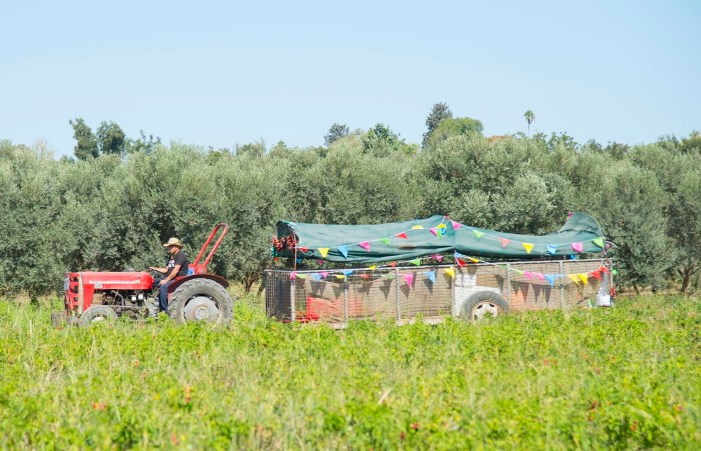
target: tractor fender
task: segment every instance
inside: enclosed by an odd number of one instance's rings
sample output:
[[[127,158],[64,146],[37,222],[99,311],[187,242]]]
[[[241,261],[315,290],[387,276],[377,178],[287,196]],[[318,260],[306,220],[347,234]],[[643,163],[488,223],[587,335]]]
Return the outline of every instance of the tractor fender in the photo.
[[[229,284],[225,278],[216,275],[210,274],[196,274],[192,275],[186,276],[177,279],[171,283],[168,287],[168,295],[172,294],[176,289],[184,283],[191,280],[198,279],[208,279],[213,281],[221,285],[225,288],[227,288]]]

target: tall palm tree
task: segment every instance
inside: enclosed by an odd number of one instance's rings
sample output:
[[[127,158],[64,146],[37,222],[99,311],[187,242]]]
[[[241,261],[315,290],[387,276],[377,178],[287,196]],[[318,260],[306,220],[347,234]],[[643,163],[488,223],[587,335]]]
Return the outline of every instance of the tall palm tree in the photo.
[[[528,136],[530,136],[530,126],[533,121],[534,121],[535,117],[534,113],[530,110],[528,110],[524,113],[524,117],[526,118],[528,126]]]

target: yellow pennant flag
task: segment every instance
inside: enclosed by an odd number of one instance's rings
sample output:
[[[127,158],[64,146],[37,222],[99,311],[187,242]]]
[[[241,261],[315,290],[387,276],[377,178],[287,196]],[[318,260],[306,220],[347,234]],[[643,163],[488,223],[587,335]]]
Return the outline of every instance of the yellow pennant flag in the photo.
[[[368,267],[369,269],[374,271],[377,267],[376,265],[372,265]]]
[[[437,226],[435,227],[439,229],[441,228],[445,229],[446,228],[446,224],[442,223]]]
[[[319,251],[322,257],[325,258],[326,258],[329,250],[329,248],[319,248]]]
[[[579,273],[581,274],[577,274],[578,279],[585,285],[587,284],[588,280],[587,274],[585,273]]]
[[[339,279],[344,279],[345,277],[345,275],[341,274],[336,274],[335,277]]]
[[[449,268],[447,268],[444,270],[446,274],[447,274],[452,278],[456,277],[455,276],[455,273],[453,268],[451,267]]]
[[[479,263],[479,259],[474,258],[470,257],[468,257],[469,260],[474,263]]]
[[[522,243],[522,245],[528,254],[530,254],[533,248],[534,248],[534,244],[528,243]]]
[[[570,278],[576,285],[579,281],[579,279],[577,274],[568,274],[568,278]]]
[[[423,229],[424,227],[420,225],[416,225],[411,228],[417,230],[419,229]]]

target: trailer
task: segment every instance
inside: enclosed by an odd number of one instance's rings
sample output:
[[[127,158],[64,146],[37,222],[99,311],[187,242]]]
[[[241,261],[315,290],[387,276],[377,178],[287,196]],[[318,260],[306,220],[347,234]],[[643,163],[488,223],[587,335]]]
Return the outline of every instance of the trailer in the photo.
[[[273,244],[273,255],[281,261],[287,259],[288,267],[267,270],[265,274],[266,309],[267,315],[282,321],[323,322],[341,328],[356,319],[393,320],[400,324],[421,320],[434,324],[449,316],[474,321],[520,311],[602,306],[611,306],[613,266],[607,251],[609,245],[596,220],[582,213],[572,213],[563,227],[555,234],[536,236],[520,235],[470,227],[442,216],[390,224],[346,226],[279,222]]]

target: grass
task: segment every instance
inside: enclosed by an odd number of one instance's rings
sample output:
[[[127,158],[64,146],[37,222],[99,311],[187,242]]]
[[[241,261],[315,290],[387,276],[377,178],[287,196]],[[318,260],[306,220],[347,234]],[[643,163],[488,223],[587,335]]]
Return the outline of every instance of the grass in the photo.
[[[355,322],[344,332],[314,325],[281,324],[266,318],[259,298],[247,297],[237,304],[233,327],[219,328],[196,324],[179,326],[166,319],[144,325],[124,321],[85,328],[51,329],[50,308],[0,301],[0,446],[7,448],[309,448],[417,448],[426,449],[483,448],[699,448],[701,444],[701,302],[676,297],[642,297],[620,302],[616,308],[577,311],[565,316],[557,311],[514,315],[474,326],[451,319],[437,326],[418,324],[400,327],[387,323]]]

